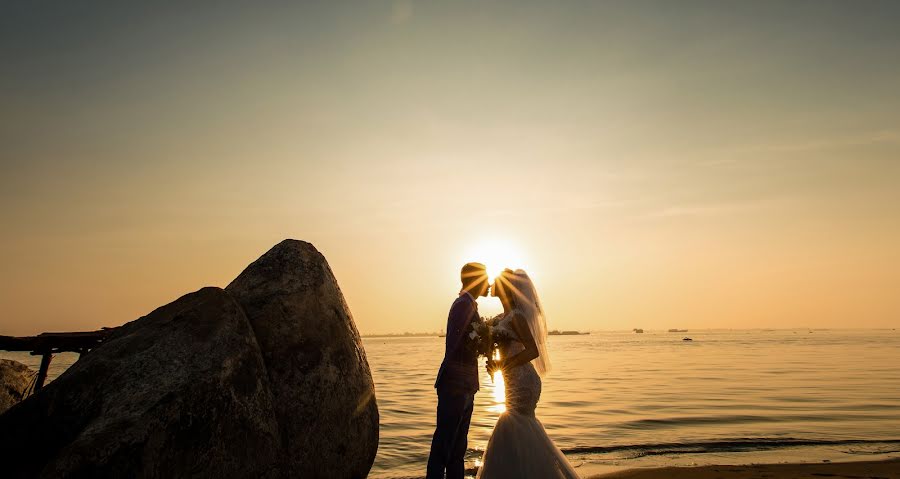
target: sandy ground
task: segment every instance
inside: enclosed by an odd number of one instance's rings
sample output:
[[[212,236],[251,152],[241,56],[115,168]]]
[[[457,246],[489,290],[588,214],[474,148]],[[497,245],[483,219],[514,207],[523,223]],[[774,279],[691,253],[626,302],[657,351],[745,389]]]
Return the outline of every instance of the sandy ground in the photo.
[[[653,469],[635,469],[593,476],[592,479],[828,479],[900,479],[900,460],[891,460],[887,461],[799,464],[785,464],[730,466],[673,467]]]

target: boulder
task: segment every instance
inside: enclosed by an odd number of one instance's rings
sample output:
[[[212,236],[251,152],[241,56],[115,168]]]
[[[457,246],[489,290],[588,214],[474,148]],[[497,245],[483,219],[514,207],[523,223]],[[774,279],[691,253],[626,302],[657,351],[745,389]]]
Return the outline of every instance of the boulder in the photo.
[[[102,345],[85,355],[49,385],[0,417],[0,449],[3,455],[3,478],[34,477],[48,478],[79,477],[177,478],[182,477],[261,478],[278,476],[279,437],[268,380],[261,353],[244,312],[229,294],[219,288],[202,288],[113,331]]]
[[[5,359],[0,359],[0,415],[14,405],[20,402],[24,397],[36,375],[36,373],[25,365],[16,361]]]
[[[226,289],[241,305],[255,333],[268,374],[284,456],[282,462],[293,477],[316,478],[366,478],[374,460],[378,444],[379,420],[372,378],[360,337],[339,286],[325,258],[310,243],[285,239],[246,268]]]

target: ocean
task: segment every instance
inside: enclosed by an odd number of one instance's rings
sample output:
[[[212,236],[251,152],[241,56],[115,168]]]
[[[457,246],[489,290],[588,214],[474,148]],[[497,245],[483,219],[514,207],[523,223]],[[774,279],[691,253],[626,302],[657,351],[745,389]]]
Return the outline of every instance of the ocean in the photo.
[[[900,457],[900,331],[892,330],[693,330],[686,332],[593,332],[589,335],[549,337],[553,371],[544,380],[542,397],[536,412],[551,437],[584,476],[625,468],[672,465],[733,464],[864,460]],[[424,477],[437,403],[433,382],[443,354],[443,337],[368,337],[363,340],[373,374],[381,420],[379,451],[369,477],[378,479]],[[503,385],[500,376],[494,382],[483,370],[470,431],[467,467],[474,472],[498,415],[503,412]],[[61,353],[53,361],[49,378],[59,376],[78,356]],[[40,358],[20,353],[0,352],[0,356],[19,360],[36,369]]]
[[[803,330],[713,330],[670,333],[665,331],[627,332],[593,332],[589,335],[549,337],[549,348],[554,370],[544,379],[542,396],[536,413],[552,438],[583,476],[625,468],[670,465],[736,464],[877,459],[900,456],[900,330]],[[436,404],[433,381],[443,353],[443,339],[435,337],[408,338],[366,338],[364,342],[373,373],[381,418],[381,443],[370,478],[423,477],[433,430]],[[475,468],[503,405],[502,382],[493,383],[483,371],[469,436],[468,468]]]

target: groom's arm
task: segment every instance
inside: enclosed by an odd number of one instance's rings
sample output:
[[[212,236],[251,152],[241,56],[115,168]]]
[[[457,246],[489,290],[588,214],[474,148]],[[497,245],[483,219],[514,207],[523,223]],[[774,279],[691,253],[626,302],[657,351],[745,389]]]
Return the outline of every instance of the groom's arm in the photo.
[[[464,301],[457,301],[450,310],[450,318],[447,322],[447,339],[450,340],[450,331],[453,330],[453,338],[458,339],[462,336],[466,323],[472,314],[472,306]]]
[[[451,308],[448,318],[446,344],[448,353],[456,347],[459,343],[465,333],[465,329],[475,309],[466,301],[457,301]]]

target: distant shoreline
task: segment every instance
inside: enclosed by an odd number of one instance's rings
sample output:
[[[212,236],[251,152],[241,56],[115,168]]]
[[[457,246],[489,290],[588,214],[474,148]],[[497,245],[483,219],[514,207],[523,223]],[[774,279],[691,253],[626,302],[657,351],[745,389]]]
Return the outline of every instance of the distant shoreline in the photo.
[[[595,329],[578,331],[579,336],[594,333],[626,333],[633,334],[636,329],[640,329],[645,333],[661,333],[666,334],[676,332],[722,332],[743,331],[766,332],[794,331],[819,332],[838,331],[896,331],[898,328],[823,328],[792,327],[788,328],[716,328],[668,329],[663,328],[655,329],[637,328],[627,329]],[[408,333],[386,333],[360,334],[364,338],[403,337],[417,337],[446,336],[443,332],[413,332]],[[550,333],[554,335],[564,335],[559,333]],[[566,333],[572,334],[568,329]]]
[[[442,333],[389,333],[387,334],[364,334],[360,336],[363,338],[367,338],[406,337],[441,337],[446,336]]]
[[[394,338],[401,337],[399,338],[408,337],[445,337],[445,333],[388,333],[386,334],[362,334],[361,338]],[[558,331],[554,330],[547,333],[552,336],[561,335],[561,336],[578,335],[589,335],[591,332],[567,331]]]

